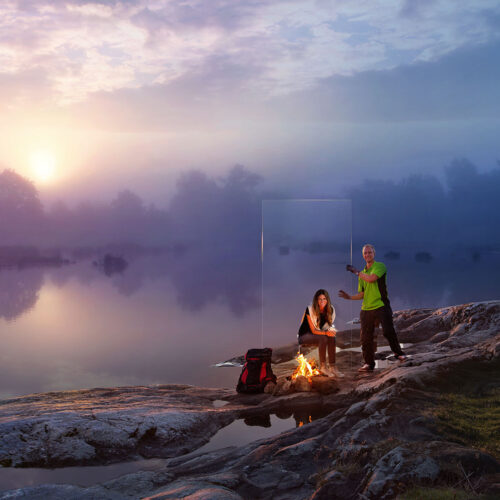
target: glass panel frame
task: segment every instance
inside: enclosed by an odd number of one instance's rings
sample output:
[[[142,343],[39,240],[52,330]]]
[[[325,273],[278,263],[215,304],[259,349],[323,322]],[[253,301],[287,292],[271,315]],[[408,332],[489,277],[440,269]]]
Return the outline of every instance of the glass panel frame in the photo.
[[[275,347],[296,342],[301,319],[307,305],[311,304],[315,290],[323,288],[328,291],[336,313],[335,326],[338,331],[351,331],[350,344],[352,345],[354,306],[353,301],[347,301],[338,297],[338,291],[342,289],[350,293],[357,289],[357,279],[353,274],[346,271],[345,266],[352,263],[352,201],[348,199],[268,199],[262,201],[261,262],[262,309],[261,328],[261,346]]]

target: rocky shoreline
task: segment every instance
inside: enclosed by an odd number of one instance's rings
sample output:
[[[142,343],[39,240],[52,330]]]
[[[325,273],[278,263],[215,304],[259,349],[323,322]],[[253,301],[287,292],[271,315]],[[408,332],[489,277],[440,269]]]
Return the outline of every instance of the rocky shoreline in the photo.
[[[420,486],[445,487],[454,486],[475,494],[500,495],[500,457],[493,451],[462,442],[443,432],[437,410],[441,408],[443,395],[468,387],[472,393],[499,394],[500,380],[500,300],[435,309],[421,309],[394,313],[400,341],[412,344],[406,351],[412,356],[405,363],[394,363],[369,375],[360,375],[355,371],[361,354],[351,351],[339,352],[338,363],[347,376],[339,382],[339,392],[324,395],[317,392],[296,393],[276,397],[268,394],[249,396],[239,395],[232,389],[208,389],[182,385],[98,389],[41,394],[0,401],[0,464],[4,467],[54,467],[104,464],[135,459],[157,457],[168,459],[163,470],[138,472],[89,488],[66,485],[46,485],[1,492],[0,498],[103,499],[156,498],[226,499],[276,499],[395,498],[409,489]],[[321,408],[330,414],[304,426],[240,447],[232,447],[200,454],[193,453],[207,442],[219,430],[239,418],[306,411],[313,408]],[[277,349],[274,354],[274,370],[279,375],[290,371],[290,349]],[[351,346],[351,332],[339,333],[339,345]],[[385,348],[379,344],[379,356],[384,358]],[[225,406],[213,405],[216,401],[226,401]]]

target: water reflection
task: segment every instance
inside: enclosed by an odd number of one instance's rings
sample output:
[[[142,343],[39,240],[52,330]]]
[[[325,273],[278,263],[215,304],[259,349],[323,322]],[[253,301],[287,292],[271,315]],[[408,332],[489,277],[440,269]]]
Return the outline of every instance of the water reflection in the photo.
[[[294,409],[296,410],[283,409],[278,412],[276,412],[276,416],[281,419],[285,420],[289,419],[293,417],[296,427],[301,427],[307,424],[324,417],[328,415],[332,411],[322,406],[311,406],[307,408]]]
[[[166,271],[177,292],[178,300],[182,307],[190,310],[203,308],[211,302],[222,300],[233,314],[239,317],[243,316],[247,311],[260,307],[260,257],[257,248],[233,248],[229,246],[222,249],[192,249],[179,265],[170,267]]]
[[[25,312],[33,308],[38,300],[38,294],[43,284],[43,271],[40,269],[26,269],[22,270],[14,269],[5,269],[0,272],[0,317],[10,321],[18,317]]]
[[[114,386],[162,383],[188,383],[205,386],[232,386],[236,384],[238,370],[217,370],[209,367],[215,363],[247,349],[249,345],[257,345],[259,322],[259,281],[250,266],[241,261],[232,267],[227,258],[208,264],[209,272],[204,273],[196,255],[169,255],[135,256],[123,274],[107,277],[92,265],[90,260],[55,269],[43,268],[0,270],[0,311],[3,342],[0,354],[0,399],[28,393],[102,386]]]
[[[129,267],[117,274],[104,275],[88,261],[55,269],[32,268],[26,269],[0,269],[0,317],[10,320],[17,318],[34,307],[46,276],[58,287],[63,288],[73,279],[91,288],[98,281],[108,281],[119,294],[129,298],[138,293],[151,282],[168,282],[168,286],[174,288],[179,305],[186,310],[199,310],[215,302],[222,301],[234,315],[239,317],[261,305],[260,266],[258,252],[229,252],[194,248],[182,256],[166,255],[132,258]],[[489,300],[497,297],[494,280],[489,279],[491,269],[500,258],[492,253],[490,258],[459,263],[460,273],[455,272],[458,263],[447,261],[436,262],[430,264],[401,260],[388,262],[390,294],[393,310],[412,307],[438,307],[470,301]],[[265,276],[265,293],[274,289],[279,293],[290,294],[291,299],[288,303],[292,314],[293,302],[301,299],[299,310],[293,312],[294,317],[300,315],[310,295],[318,286],[318,275],[321,282],[327,281],[333,297],[337,288],[355,288],[356,284],[344,270],[345,255],[331,254],[312,256],[299,251],[293,251],[288,255],[281,255],[277,248],[275,255],[268,255],[269,261]],[[345,302],[335,300],[338,319],[345,328],[350,318]]]

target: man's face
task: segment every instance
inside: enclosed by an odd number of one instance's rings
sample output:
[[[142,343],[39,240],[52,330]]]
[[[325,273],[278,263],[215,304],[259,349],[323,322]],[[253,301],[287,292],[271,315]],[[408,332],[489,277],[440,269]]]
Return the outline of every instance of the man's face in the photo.
[[[363,257],[364,259],[367,263],[368,264],[374,261],[374,256],[375,254],[372,248],[368,247],[365,247],[363,250]]]

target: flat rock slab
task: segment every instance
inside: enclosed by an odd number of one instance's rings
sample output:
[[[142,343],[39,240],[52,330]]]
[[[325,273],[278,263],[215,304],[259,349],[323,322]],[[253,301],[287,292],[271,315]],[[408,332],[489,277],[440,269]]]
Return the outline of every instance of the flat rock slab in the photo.
[[[0,401],[0,432],[2,439],[0,446],[0,464],[13,466],[48,467],[105,463],[139,457],[168,457],[190,452],[204,444],[222,427],[234,420],[236,413],[223,408],[215,408],[212,402],[234,393],[229,390],[213,390],[181,385],[168,385],[155,387],[130,387],[61,392],[35,395]]]

